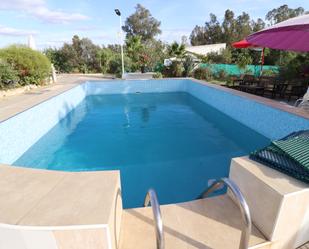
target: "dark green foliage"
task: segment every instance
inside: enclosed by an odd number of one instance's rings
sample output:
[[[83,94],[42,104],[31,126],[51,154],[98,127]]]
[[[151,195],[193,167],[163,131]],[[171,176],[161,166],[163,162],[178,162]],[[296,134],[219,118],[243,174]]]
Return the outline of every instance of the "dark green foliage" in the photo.
[[[180,44],[176,42],[173,42],[172,44],[167,47],[167,54],[171,57],[182,58],[184,57],[186,53],[185,46],[184,44]]]
[[[186,56],[186,57],[183,62],[183,69],[184,67],[183,75],[184,77],[188,77],[191,76],[192,71],[194,67],[194,61],[192,57],[190,56]]]
[[[295,9],[289,8],[288,5],[283,5],[278,8],[276,8],[268,12],[266,16],[266,20],[270,22],[272,25],[286,20],[290,18],[291,18],[304,14],[305,12],[304,8],[300,7],[299,7]]]
[[[97,73],[101,72],[101,48],[93,43],[90,39],[86,38],[80,39],[76,34],[72,39],[72,44],[65,43],[60,49],[54,49],[50,48],[45,50],[44,52],[49,58],[59,72],[69,73],[73,72],[90,73]]]
[[[161,72],[156,72],[153,76],[154,79],[161,79],[163,76]]]
[[[162,41],[152,39],[154,40],[149,40],[145,42],[144,43],[144,53],[147,54],[147,55],[149,59],[146,66],[148,72],[149,71],[155,71],[156,66],[161,63],[167,58],[166,56],[165,49],[166,51],[166,46]]]
[[[198,68],[194,70],[193,75],[194,78],[202,80],[211,80],[212,78],[212,73],[210,69],[206,68]]]
[[[19,80],[18,73],[12,66],[5,61],[4,60],[0,60],[0,89],[4,89],[16,84]]]
[[[122,54],[116,54],[115,53],[109,62],[108,68],[107,72],[111,74],[115,74],[117,77],[121,77],[122,72],[121,55]],[[125,71],[128,72],[132,71],[131,70],[132,63],[130,59],[126,55],[124,58]]]
[[[0,50],[0,59],[4,61],[11,66],[12,69],[17,72],[20,85],[34,84],[43,84],[45,79],[50,75],[51,67],[50,62],[46,56],[39,52],[23,46],[11,46]]]
[[[106,74],[109,70],[110,61],[112,60],[113,54],[112,50],[107,48],[103,48],[101,51],[99,57],[100,55],[101,66],[101,70],[103,74]]]
[[[285,65],[280,67],[280,76],[284,79],[286,80],[301,79],[309,81],[309,54],[307,53],[302,53],[300,54],[299,54],[290,61],[290,62]]]
[[[181,61],[173,61],[171,65],[164,68],[162,74],[163,72],[164,77],[182,77],[183,75],[184,69],[183,65]]]
[[[226,43],[229,45],[234,42],[243,39],[251,33],[259,30],[265,27],[265,22],[261,19],[256,20],[258,21],[251,20],[248,14],[244,12],[236,18],[234,12],[229,9],[225,11],[224,19],[222,23],[219,22],[214,14],[210,13],[210,20],[205,23],[205,26],[196,26],[191,33],[190,40],[192,45],[200,45],[222,43]]]
[[[161,32],[160,28],[161,22],[160,22],[153,17],[148,9],[139,4],[135,7],[135,13],[128,17],[125,22],[125,26],[123,26],[123,30],[127,33],[127,38],[131,37],[132,36],[140,36],[143,42],[144,41],[154,39],[156,35],[161,34]]]
[[[221,53],[215,53],[213,52],[208,54],[203,60],[204,63],[224,64],[230,64],[232,61],[232,52],[230,48],[227,48],[223,50],[222,49]]]

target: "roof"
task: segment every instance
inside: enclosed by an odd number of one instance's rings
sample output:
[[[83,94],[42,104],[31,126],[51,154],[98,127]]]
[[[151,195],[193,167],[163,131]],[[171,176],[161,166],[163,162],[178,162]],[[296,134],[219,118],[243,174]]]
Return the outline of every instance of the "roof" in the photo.
[[[201,55],[206,55],[212,52],[220,53],[222,50],[226,48],[226,43],[221,43],[217,44],[211,44],[207,45],[193,46],[186,47],[186,51],[190,53]]]

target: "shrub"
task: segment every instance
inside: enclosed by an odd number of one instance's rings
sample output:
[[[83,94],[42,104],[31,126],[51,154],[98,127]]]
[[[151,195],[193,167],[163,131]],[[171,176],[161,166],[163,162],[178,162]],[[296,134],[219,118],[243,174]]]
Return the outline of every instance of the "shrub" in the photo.
[[[215,79],[222,81],[226,81],[228,77],[228,75],[225,70],[222,70],[221,68],[221,70],[217,72],[214,76]]]
[[[279,73],[273,70],[269,69],[267,70],[263,70],[262,72],[262,76],[277,76],[278,74]]]
[[[156,72],[153,76],[153,78],[158,79],[162,78],[163,76],[161,72]]]
[[[18,76],[20,79],[21,84],[25,85],[30,84],[40,84],[44,83],[44,80],[49,76],[51,68],[50,62],[46,56],[39,52],[23,46],[11,46],[0,50],[0,59],[2,59],[12,66],[12,68],[18,72]]]
[[[247,65],[248,65],[252,64],[253,60],[252,58],[246,50],[245,52],[241,53],[239,53],[238,57],[236,62],[240,69],[246,69]]]
[[[208,63],[217,64],[230,64],[232,61],[232,54],[230,49],[228,48],[221,50],[220,53],[212,52],[209,53],[204,60],[205,61]]]
[[[154,72],[158,72],[162,73],[162,72],[164,69],[164,64],[159,62],[155,65],[154,70]]]
[[[111,58],[108,65],[108,69],[107,72],[111,74],[115,74],[117,77],[121,77],[122,71],[122,59],[120,54],[117,54],[112,57],[114,58]],[[130,72],[131,68],[132,62],[127,56],[124,56],[124,60],[125,72]]]
[[[0,89],[7,88],[8,88],[11,86],[16,84],[19,80],[18,76],[18,72],[12,68],[12,66],[6,62],[0,59]]]
[[[163,72],[164,77],[182,77],[184,70],[184,68],[182,62],[178,61],[173,61],[171,65],[169,66],[164,67]]]
[[[193,75],[194,78],[202,80],[211,80],[212,78],[212,73],[210,69],[206,68],[198,68],[194,70]]]
[[[186,56],[185,60],[183,61],[183,65],[184,69],[183,76],[186,77],[190,76],[192,71],[194,67],[194,61],[192,57],[190,56]]]

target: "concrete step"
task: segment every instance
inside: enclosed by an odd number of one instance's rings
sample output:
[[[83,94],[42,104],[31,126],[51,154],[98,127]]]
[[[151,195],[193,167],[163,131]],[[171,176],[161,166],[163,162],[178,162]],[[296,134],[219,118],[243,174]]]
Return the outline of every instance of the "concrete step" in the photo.
[[[239,209],[227,194],[222,196],[176,204],[166,205],[161,206],[162,217],[164,226],[165,236],[165,249],[191,249],[195,248],[204,249],[238,249],[240,241],[242,223]],[[155,232],[153,222],[152,210],[149,206],[148,208],[142,208],[128,209],[123,212],[121,228],[119,249],[156,249],[156,245]],[[253,225],[252,234],[250,240],[250,249],[265,249],[270,248],[270,244],[258,230]]]

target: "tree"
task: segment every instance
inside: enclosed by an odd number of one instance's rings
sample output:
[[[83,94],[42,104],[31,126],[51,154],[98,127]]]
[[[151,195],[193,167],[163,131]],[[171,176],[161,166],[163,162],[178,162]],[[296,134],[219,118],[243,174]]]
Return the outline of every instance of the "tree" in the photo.
[[[234,37],[237,35],[236,26],[236,21],[234,17],[234,12],[228,9],[225,13],[224,20],[222,24],[223,36],[224,41],[228,44],[230,44],[238,39]]]
[[[84,73],[89,72],[96,72],[100,71],[100,47],[94,44],[91,40],[87,38],[84,38],[80,40],[80,55],[79,53],[80,59],[80,65],[82,66],[82,70],[79,70]]]
[[[233,42],[236,40],[240,40],[245,38],[246,37],[250,34],[251,34],[253,29],[249,14],[248,14],[244,12],[236,18],[235,29],[236,30],[235,39]]]
[[[189,45],[188,38],[186,35],[183,35],[181,38],[181,44],[184,44],[185,46]]]
[[[50,48],[45,50],[44,52],[55,66],[58,71],[67,73],[74,72],[81,72],[85,73],[90,72],[101,72],[101,48],[93,43],[90,39],[86,38],[80,39],[76,34],[72,39],[72,44],[65,43],[60,49],[56,49]]]
[[[270,22],[271,25],[284,21],[290,18],[296,17],[305,13],[305,12],[304,8],[300,7],[293,9],[288,7],[288,5],[283,5],[278,8],[276,8],[270,11],[266,14],[266,20]]]
[[[149,40],[145,42],[144,43],[144,52],[147,53],[147,54],[149,58],[147,66],[148,71],[152,71],[162,63],[166,57],[166,46],[162,41],[153,39],[154,40]]]
[[[184,57],[186,53],[185,46],[184,44],[180,44],[176,42],[173,42],[172,44],[168,46],[167,51],[169,52],[167,52],[170,57],[184,58],[182,57]]]
[[[161,23],[153,17],[148,9],[139,4],[137,4],[135,13],[130,16],[126,19],[125,26],[122,27],[125,32],[127,33],[126,36],[128,39],[130,36],[134,36],[137,35],[141,37],[142,41],[146,41],[150,39],[154,39],[155,36],[162,33],[161,32],[160,27]]]
[[[232,56],[231,49],[229,48],[225,48],[227,49],[224,49],[218,53],[212,52],[207,55],[204,59],[205,62],[209,63],[226,64],[230,64],[232,61]]]
[[[199,26],[197,24],[191,33],[190,36],[190,41],[192,46],[204,45],[206,44],[205,31],[205,27]]]
[[[206,36],[205,37],[207,43],[205,44],[212,44],[216,43],[223,42],[223,35],[221,26],[218,20],[217,19],[216,15],[215,15],[211,13],[210,16],[210,21],[205,23]]]
[[[258,18],[257,21],[254,21],[253,19],[251,26],[252,24],[252,31],[255,32],[259,31],[265,28],[266,25],[264,21],[260,18]]]
[[[61,60],[56,62],[53,61],[54,64],[56,64],[60,65],[61,69],[60,71],[68,73],[73,72],[79,72],[79,62],[78,55],[76,51],[73,47],[72,45],[65,43],[59,52],[61,56],[57,57]]]
[[[220,24],[215,15],[211,13],[210,16],[210,20],[209,22],[205,22],[205,26],[204,27],[198,26],[195,27],[191,33],[190,38],[191,44],[194,46],[199,45],[212,44],[216,43],[223,42],[223,39],[222,28]]]
[[[139,63],[141,55],[142,52],[144,47],[141,41],[141,36],[135,35],[137,36],[131,36],[126,39],[126,52],[129,57],[132,61],[132,70],[135,71],[140,68],[140,64]]]
[[[248,49],[242,49],[244,50],[240,53],[238,55],[236,62],[239,67],[239,68],[244,69],[246,69],[247,65],[248,65],[252,64],[253,60]]]

